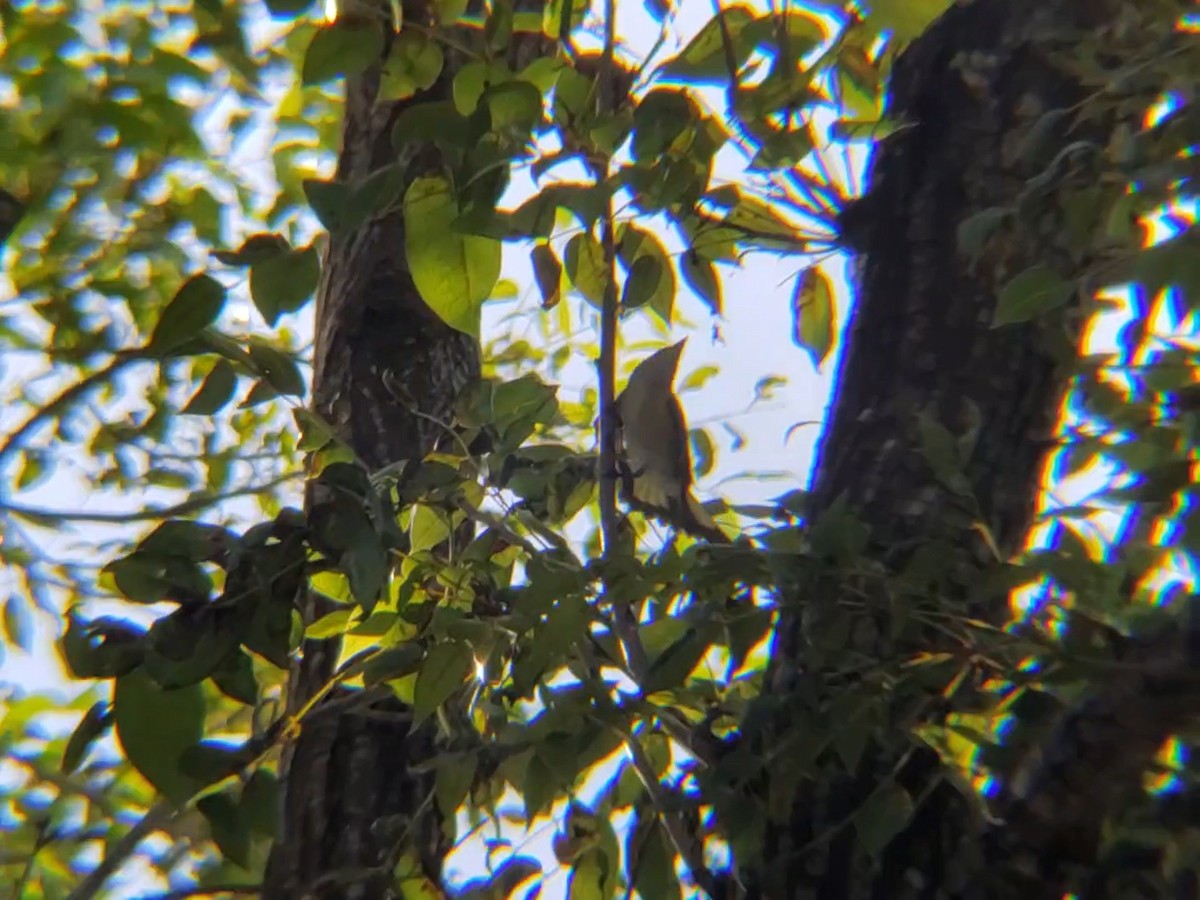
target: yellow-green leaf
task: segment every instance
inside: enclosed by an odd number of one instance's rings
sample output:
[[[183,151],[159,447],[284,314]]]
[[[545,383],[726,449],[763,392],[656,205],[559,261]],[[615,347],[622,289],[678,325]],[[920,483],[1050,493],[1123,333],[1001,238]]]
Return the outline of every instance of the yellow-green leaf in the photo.
[[[602,306],[605,289],[609,275],[605,262],[603,249],[600,244],[589,232],[576,233],[568,242],[565,251],[565,261],[567,274],[572,284],[589,302],[598,307]]]
[[[448,182],[442,177],[424,177],[416,180],[407,191],[404,202],[406,255],[414,281],[423,300],[448,325],[474,337],[479,336],[481,304],[490,294],[499,277],[501,262],[501,246],[499,241],[482,236],[461,234],[451,227],[460,212]]]
[[[817,368],[821,366],[831,351],[834,340],[834,302],[832,284],[826,275],[817,267],[810,267],[802,272],[798,278],[792,301],[793,321],[793,338],[796,344],[808,352]]]
[[[414,715],[417,722],[422,721],[430,715],[462,685],[474,668],[474,658],[469,645],[458,641],[443,641],[432,646],[421,665],[414,693]]]

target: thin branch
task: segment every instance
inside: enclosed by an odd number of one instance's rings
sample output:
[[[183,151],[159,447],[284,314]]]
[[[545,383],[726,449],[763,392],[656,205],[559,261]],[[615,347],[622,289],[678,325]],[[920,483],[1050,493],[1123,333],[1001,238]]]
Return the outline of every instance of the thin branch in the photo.
[[[177,806],[173,802],[164,800],[152,807],[112,848],[99,865],[86,876],[68,896],[66,900],[88,900],[97,896],[107,881],[135,852],[138,846],[152,833],[166,826],[176,812]]]
[[[616,506],[616,427],[615,382],[617,328],[616,255],[613,199],[607,184],[610,160],[605,156],[602,166],[599,161],[594,162],[594,175],[598,183],[606,185],[601,239],[607,276],[601,313],[599,375],[600,432],[599,439],[599,506],[605,556],[612,552],[617,545],[618,525]],[[615,46],[615,0],[605,0],[605,41],[599,76],[599,94],[602,111],[609,112],[615,108],[614,50]]]
[[[720,897],[721,893],[716,879],[705,863],[703,856],[703,847],[689,832],[680,814],[670,812],[654,767],[641,745],[633,735],[621,731],[635,769],[648,793],[661,821],[677,851],[683,859],[697,884],[710,897]]]
[[[51,400],[39,408],[0,444],[0,464],[14,452],[20,449],[29,433],[44,422],[63,412],[67,407],[89,391],[111,379],[119,372],[132,363],[148,358],[143,350],[138,349],[118,352],[107,366],[90,374],[64,390]]]
[[[125,524],[163,519],[190,514],[228,500],[262,493],[303,476],[304,472],[296,471],[278,477],[260,485],[249,486],[205,497],[189,499],[170,506],[115,513],[62,511],[25,506],[18,504],[0,503],[0,514],[9,514],[29,519],[38,524],[57,524],[75,522],[110,524]]]

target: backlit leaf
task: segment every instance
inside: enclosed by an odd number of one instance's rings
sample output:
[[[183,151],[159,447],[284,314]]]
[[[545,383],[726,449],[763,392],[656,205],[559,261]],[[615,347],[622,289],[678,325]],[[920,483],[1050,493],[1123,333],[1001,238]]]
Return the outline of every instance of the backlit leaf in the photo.
[[[379,26],[361,21],[339,20],[318,29],[305,53],[301,80],[304,85],[317,84],[338,77],[357,75],[377,62],[383,48],[383,36]]]
[[[417,678],[414,697],[414,715],[417,722],[428,717],[462,685],[474,668],[474,657],[468,644],[458,641],[443,641],[432,646],[421,665]]]
[[[835,340],[833,287],[829,279],[818,267],[813,266],[804,270],[797,279],[792,301],[793,323],[793,339],[796,344],[807,351],[818,369],[829,355]]]
[[[162,357],[197,336],[218,317],[225,303],[226,293],[224,286],[208,275],[201,274],[191,278],[183,285],[163,310],[147,346],[148,351]]]
[[[447,324],[472,336],[479,336],[481,304],[490,294],[499,277],[501,256],[501,243],[494,239],[458,233],[452,227],[460,212],[446,180],[439,177],[425,177],[415,181],[407,191],[404,202],[406,254],[416,286],[426,304]]]

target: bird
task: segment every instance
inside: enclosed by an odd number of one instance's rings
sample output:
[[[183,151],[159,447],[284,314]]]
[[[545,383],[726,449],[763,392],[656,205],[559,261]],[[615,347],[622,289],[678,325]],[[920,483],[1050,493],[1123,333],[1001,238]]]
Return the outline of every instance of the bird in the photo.
[[[631,374],[625,388],[615,401],[618,430],[618,469],[623,497],[630,506],[669,525],[714,543],[731,543],[729,538],[692,494],[692,470],[687,427],[683,411],[672,385],[687,338],[676,343],[661,349],[640,362]]]

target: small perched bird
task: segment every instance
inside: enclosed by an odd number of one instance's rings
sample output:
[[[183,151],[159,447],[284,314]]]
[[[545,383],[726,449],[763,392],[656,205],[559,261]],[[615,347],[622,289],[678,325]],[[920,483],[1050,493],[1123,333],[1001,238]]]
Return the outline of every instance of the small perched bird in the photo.
[[[631,506],[670,525],[712,542],[728,543],[729,539],[691,493],[692,471],[687,428],[682,408],[672,388],[685,339],[661,349],[638,364],[632,373],[624,390],[616,399],[618,422],[618,464],[624,498]]]

